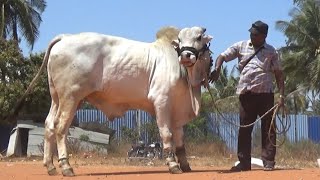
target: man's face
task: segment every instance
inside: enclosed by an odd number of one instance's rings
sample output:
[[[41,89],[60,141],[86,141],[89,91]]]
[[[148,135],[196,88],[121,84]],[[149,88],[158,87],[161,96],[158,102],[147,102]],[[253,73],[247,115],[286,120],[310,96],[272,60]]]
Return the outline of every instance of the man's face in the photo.
[[[258,47],[259,47],[264,44],[266,36],[265,34],[259,33],[250,33],[250,38],[253,45],[253,46]]]

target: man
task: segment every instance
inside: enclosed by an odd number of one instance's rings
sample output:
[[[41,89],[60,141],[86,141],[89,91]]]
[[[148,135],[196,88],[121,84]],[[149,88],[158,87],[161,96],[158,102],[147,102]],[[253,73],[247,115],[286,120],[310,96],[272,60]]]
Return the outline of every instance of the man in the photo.
[[[218,57],[215,64],[215,68],[210,75],[210,81],[212,82],[218,79],[223,61],[228,62],[238,57],[238,63],[240,74],[240,78],[236,93],[239,94],[240,106],[240,125],[247,125],[255,121],[258,115],[261,116],[274,106],[273,77],[274,73],[277,85],[280,92],[279,106],[283,106],[284,102],[284,81],[283,74],[278,55],[274,47],[266,43],[266,39],[268,32],[268,25],[261,21],[256,21],[249,30],[250,34],[250,40],[238,42],[234,44],[221,54]],[[271,128],[270,134],[269,131],[273,113],[272,111],[262,118],[261,124],[262,142],[262,157],[264,168],[264,170],[269,171],[273,170],[275,165],[276,146],[276,134],[274,125]],[[240,163],[236,166],[232,167],[230,170],[234,172],[251,170],[251,137],[253,126],[248,127],[240,127],[238,137],[238,156]]]

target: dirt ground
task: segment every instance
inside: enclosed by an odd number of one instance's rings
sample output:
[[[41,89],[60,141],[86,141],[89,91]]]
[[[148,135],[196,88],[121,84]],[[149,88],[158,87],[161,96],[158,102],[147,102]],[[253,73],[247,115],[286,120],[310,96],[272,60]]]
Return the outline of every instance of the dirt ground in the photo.
[[[230,167],[210,166],[200,166],[196,164],[191,167],[193,172],[181,174],[169,174],[166,165],[131,165],[127,163],[122,163],[122,165],[98,164],[87,164],[70,162],[74,169],[76,176],[72,178],[62,176],[58,168],[59,174],[55,176],[48,176],[45,169],[42,165],[41,160],[34,160],[32,161],[4,161],[0,162],[0,180],[33,180],[74,179],[93,180],[110,179],[123,180],[127,179],[134,180],[155,180],[159,179],[164,180],[168,179],[173,180],[221,180],[219,179],[228,180],[238,179],[247,180],[261,180],[265,179],[270,180],[313,180],[320,179],[320,168],[309,168],[301,169],[277,168],[271,172],[266,172],[259,168],[255,167],[252,171],[246,172],[231,173],[228,171]]]

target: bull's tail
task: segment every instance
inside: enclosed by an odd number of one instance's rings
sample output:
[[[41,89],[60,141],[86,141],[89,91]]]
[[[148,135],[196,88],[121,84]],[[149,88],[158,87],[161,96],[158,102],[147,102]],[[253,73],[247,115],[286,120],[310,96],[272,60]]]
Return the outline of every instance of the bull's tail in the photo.
[[[58,36],[57,36],[51,41],[45,54],[44,59],[40,68],[35,76],[32,80],[24,94],[19,98],[15,104],[15,106],[10,112],[6,118],[6,120],[10,121],[13,120],[20,110],[21,109],[25,99],[32,91],[33,90],[36,83],[38,81],[41,74],[47,65],[51,49],[56,43],[62,40],[62,38],[66,35],[60,35]]]
[[[50,53],[53,46],[58,42],[62,40],[62,37],[65,35],[60,35],[58,36],[57,36],[51,41],[45,54],[44,59],[40,68],[36,75],[31,82],[24,95],[26,95],[26,96],[31,93],[31,89],[32,91],[41,74],[47,65]]]

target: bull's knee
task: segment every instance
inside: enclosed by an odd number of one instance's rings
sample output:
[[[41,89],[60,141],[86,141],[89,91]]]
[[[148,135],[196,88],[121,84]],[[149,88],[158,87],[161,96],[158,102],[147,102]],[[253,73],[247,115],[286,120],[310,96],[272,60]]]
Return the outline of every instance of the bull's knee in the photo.
[[[169,130],[168,128],[159,128],[160,135],[163,142],[163,148],[165,149],[172,148],[172,134]]]

